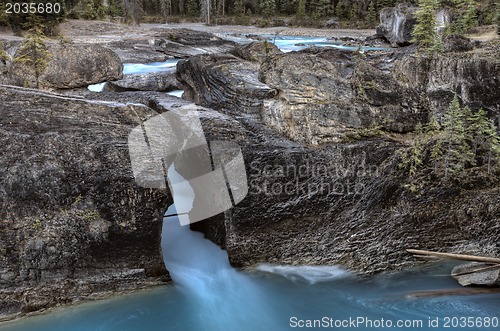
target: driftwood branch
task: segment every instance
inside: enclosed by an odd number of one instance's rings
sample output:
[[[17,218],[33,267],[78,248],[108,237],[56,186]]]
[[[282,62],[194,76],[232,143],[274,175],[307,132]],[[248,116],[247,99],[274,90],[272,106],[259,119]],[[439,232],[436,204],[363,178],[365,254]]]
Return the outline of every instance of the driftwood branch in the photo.
[[[499,268],[500,268],[500,264],[496,264],[491,266],[480,268],[462,272],[453,274],[451,276],[455,277],[474,273],[479,272],[481,272],[493,270]]]
[[[478,288],[476,289],[460,289],[438,290],[425,291],[415,292],[411,292],[405,295],[406,298],[417,298],[436,297],[456,295],[462,296],[465,295],[472,295],[485,294],[500,293],[500,288]]]
[[[448,253],[436,252],[422,250],[410,249],[405,250],[410,254],[419,255],[424,255],[440,257],[458,260],[473,261],[491,263],[500,264],[500,258],[486,257],[476,256],[472,255],[468,255]]]

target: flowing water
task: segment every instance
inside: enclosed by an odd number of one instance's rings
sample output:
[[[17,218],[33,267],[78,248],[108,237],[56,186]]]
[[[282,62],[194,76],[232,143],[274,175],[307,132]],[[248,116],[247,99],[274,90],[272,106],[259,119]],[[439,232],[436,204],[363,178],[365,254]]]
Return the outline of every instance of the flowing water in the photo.
[[[440,296],[420,298],[408,294],[417,291],[461,288],[449,276],[452,265],[442,264],[416,270],[365,278],[358,277],[336,266],[314,267],[302,267],[263,265],[251,271],[243,272],[235,270],[230,266],[226,252],[204,238],[202,234],[190,231],[189,227],[180,225],[178,217],[188,217],[184,215],[165,217],[162,238],[162,247],[165,263],[175,284],[135,294],[69,308],[48,314],[0,325],[0,331],[237,331],[280,331],[300,329],[383,330],[500,330],[500,294],[488,294],[468,296]],[[193,191],[186,182],[173,190],[174,200],[179,210],[187,210],[191,207]],[[167,173],[170,181],[183,182],[172,165]],[[176,210],[173,204],[164,215],[176,215]]]
[[[310,47],[314,46],[319,47],[328,47],[341,49],[348,50],[387,50],[387,48],[373,47],[368,47],[364,46],[360,47],[356,46],[347,46],[342,44],[342,43],[330,40],[324,37],[312,37],[290,36],[279,36],[265,35],[266,39],[270,42],[274,43],[278,48],[284,52],[288,52],[301,50]]]

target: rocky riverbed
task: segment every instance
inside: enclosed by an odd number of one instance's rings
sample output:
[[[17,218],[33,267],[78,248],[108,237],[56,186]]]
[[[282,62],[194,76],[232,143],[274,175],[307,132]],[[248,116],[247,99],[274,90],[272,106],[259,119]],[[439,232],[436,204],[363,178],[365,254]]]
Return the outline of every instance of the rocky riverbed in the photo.
[[[11,318],[57,306],[160,284],[169,280],[160,252],[161,216],[172,199],[168,191],[141,188],[134,181],[126,143],[130,130],[156,114],[177,109],[197,109],[208,141],[229,140],[241,145],[250,189],[246,199],[228,212],[192,225],[227,250],[233,266],[250,267],[260,263],[323,265],[340,264],[356,272],[370,273],[407,268],[416,262],[403,250],[408,247],[500,256],[500,185],[497,177],[471,171],[466,178],[430,182],[416,190],[410,189],[408,179],[398,171],[398,150],[410,141],[416,124],[427,121],[431,115],[442,116],[454,94],[473,109],[484,108],[497,123],[500,118],[498,44],[490,43],[465,53],[449,53],[439,56],[426,56],[407,49],[362,54],[332,49],[316,48],[285,54],[260,43],[244,49],[211,28],[203,31],[193,26],[163,26],[125,27],[115,24],[71,21],[62,26],[70,42],[50,46],[54,55],[40,82],[45,91],[13,86],[32,82],[33,77],[11,62],[3,67],[0,113],[1,168],[0,189],[0,318]],[[168,74],[168,85],[181,84],[185,100],[159,93],[152,85],[167,84],[154,74],[149,81],[132,82],[122,79],[123,62],[143,63],[161,61],[174,57],[185,59],[177,64],[176,81]],[[85,86],[110,80],[116,87],[112,92],[92,93]],[[64,57],[83,66],[68,67],[69,73],[56,68]],[[7,37],[5,48],[13,56],[20,40]],[[86,61],[80,61],[74,50],[84,46]],[[374,31],[348,32],[348,36],[370,34]],[[342,34],[346,31],[324,31],[318,33]],[[385,133],[372,134],[374,126]]]

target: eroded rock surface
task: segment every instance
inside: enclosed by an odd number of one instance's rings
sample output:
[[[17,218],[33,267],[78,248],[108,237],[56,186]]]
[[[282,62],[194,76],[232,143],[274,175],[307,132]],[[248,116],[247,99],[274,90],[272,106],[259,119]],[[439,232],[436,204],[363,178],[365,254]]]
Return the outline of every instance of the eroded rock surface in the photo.
[[[380,10],[380,24],[376,29],[377,35],[382,35],[388,40],[393,47],[410,45],[412,42],[412,32],[416,22],[415,14],[417,7],[402,3],[397,5],[394,7],[388,7]]]
[[[123,79],[115,81],[109,82],[104,86],[104,91],[113,91],[117,92],[126,91],[150,91],[167,92],[181,89],[182,86],[176,77],[175,67],[174,69],[166,71],[143,74],[135,74],[125,75]]]
[[[85,101],[26,89],[1,86],[0,91],[2,98],[0,124],[0,140],[2,147],[0,154],[0,300],[0,318],[15,315],[90,298],[97,298],[119,292],[152,286],[168,279],[162,258],[160,246],[161,218],[166,207],[172,200],[168,192],[141,188],[135,183],[130,165],[127,143],[129,131],[156,112],[144,106]]]
[[[251,113],[258,114],[261,110],[263,101],[273,96],[275,91],[259,81],[258,76],[259,64],[252,62],[244,61],[232,55],[218,54],[214,55],[202,55],[194,56],[177,64],[177,78],[182,84],[184,92],[183,98],[194,102],[200,105],[217,109],[223,109],[234,114],[243,113]]]
[[[481,286],[500,287],[500,267],[496,267],[492,264],[472,262],[467,264],[460,265],[452,269],[452,276],[463,286]]]
[[[232,52],[234,55],[244,60],[255,62],[262,62],[268,57],[278,54],[282,53],[277,46],[272,43],[266,41],[264,42],[254,42],[247,44],[240,45],[236,46]]]
[[[50,45],[49,50],[51,57],[46,69],[39,77],[40,86],[45,88],[60,89],[68,89],[81,87],[122,78],[123,69],[123,65],[119,57],[112,51],[99,45],[89,44],[59,44],[55,45]],[[8,82],[13,85],[34,87],[36,83],[36,79],[33,71],[26,64],[18,62],[12,62],[8,69]]]

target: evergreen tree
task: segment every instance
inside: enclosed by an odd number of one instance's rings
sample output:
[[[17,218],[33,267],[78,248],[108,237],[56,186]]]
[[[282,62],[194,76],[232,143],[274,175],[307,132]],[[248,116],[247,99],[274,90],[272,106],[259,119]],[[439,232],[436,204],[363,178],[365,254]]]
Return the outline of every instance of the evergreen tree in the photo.
[[[276,6],[275,0],[261,0],[261,2],[260,4],[263,16],[267,18],[275,14]]]
[[[367,20],[371,23],[375,23],[378,21],[378,17],[376,7],[376,0],[371,0],[368,7],[367,16]]]
[[[486,135],[486,138],[484,142],[484,147],[487,152],[485,156],[486,162],[488,166],[488,173],[491,173],[493,164],[495,164],[498,166],[500,158],[500,137],[496,127],[491,120],[489,123],[489,128],[485,131]]]
[[[296,18],[300,20],[305,18],[306,12],[306,1],[304,0],[298,0],[296,12]]]
[[[482,109],[474,113],[473,114],[467,106],[466,110],[467,116],[468,114],[467,121],[468,124],[467,129],[467,135],[470,141],[474,155],[478,156],[479,150],[482,145],[484,145],[488,132],[490,125],[486,112]]]
[[[197,0],[187,0],[187,14],[190,16],[195,17],[200,15],[200,11],[199,6]]]
[[[417,43],[424,48],[429,48],[433,47],[436,43],[438,37],[436,30],[437,23],[436,16],[436,10],[438,6],[437,0],[418,0],[418,6],[419,8],[415,14],[416,18],[416,23],[412,33],[413,37],[412,41]]]
[[[470,112],[468,119],[469,126],[468,127],[468,135],[475,157],[480,159],[482,164],[488,164],[488,172],[491,173],[492,165],[497,162],[500,155],[500,138],[497,132],[495,125],[488,119],[487,114],[483,109],[481,109],[475,113]]]
[[[144,13],[142,5],[142,0],[123,0],[123,12],[126,19],[127,23],[135,25],[139,24],[144,14]]]
[[[244,10],[243,1],[241,0],[236,0],[234,4],[234,14],[237,16],[243,16],[244,14]]]
[[[463,24],[466,33],[471,29],[477,26],[477,18],[476,14],[475,1],[473,0],[467,0],[466,3],[466,9],[464,15],[462,16]]]
[[[453,0],[452,2],[457,14],[457,16],[454,20],[450,25],[449,29],[450,33],[460,35],[466,34],[469,30],[477,25],[477,19],[475,11],[475,4],[474,0]]]
[[[445,114],[443,126],[443,136],[441,142],[443,146],[443,157],[445,176],[446,178],[451,174],[464,170],[467,165],[475,165],[474,155],[467,141],[466,128],[466,120],[464,112],[459,103],[457,95],[456,94],[450,105],[448,112]]]
[[[8,15],[6,12],[6,5],[3,1],[1,4],[0,2],[0,26],[8,26],[9,24],[9,20]]]
[[[399,152],[400,161],[398,165],[399,170],[401,170],[411,178],[414,179],[420,170],[423,165],[425,148],[425,144],[423,138],[423,128],[420,122],[415,128],[415,136],[411,143],[411,146]]]
[[[39,79],[45,70],[51,58],[51,55],[45,42],[47,39],[43,33],[43,27],[41,24],[37,24],[27,32],[24,40],[20,45],[18,51],[18,55],[13,61],[21,63],[24,65],[35,75],[35,87],[39,89]]]

